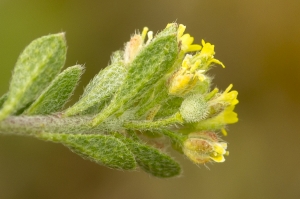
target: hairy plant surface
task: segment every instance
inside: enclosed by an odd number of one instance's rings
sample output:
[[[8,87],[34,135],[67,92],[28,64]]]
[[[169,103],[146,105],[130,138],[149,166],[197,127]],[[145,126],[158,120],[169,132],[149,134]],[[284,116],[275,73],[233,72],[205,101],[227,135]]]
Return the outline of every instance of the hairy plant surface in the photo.
[[[214,58],[215,53],[213,45],[202,40],[201,45],[193,44],[194,38],[188,34],[184,34],[185,26],[181,24],[171,23],[162,31],[154,36],[152,31],[145,27],[141,33],[135,33],[125,45],[124,49],[113,53],[110,64],[96,75],[89,83],[80,99],[71,107],[64,109],[65,104],[71,96],[85,68],[79,64],[60,72],[65,63],[67,46],[65,40],[64,33],[49,35],[37,39],[28,45],[17,60],[8,92],[0,98],[0,133],[25,135],[62,144],[83,157],[110,168],[124,170],[132,170],[138,167],[157,177],[165,178],[180,175],[181,171],[180,165],[164,151],[170,143],[174,149],[188,157],[191,161],[197,164],[204,164],[208,162],[225,162],[224,156],[228,155],[227,145],[220,137],[220,133],[227,136],[226,126],[238,121],[237,114],[233,111],[237,102],[237,91],[231,91],[232,84],[222,93],[216,88],[211,88],[212,79],[207,73],[213,65],[219,65],[225,67],[222,62]]]

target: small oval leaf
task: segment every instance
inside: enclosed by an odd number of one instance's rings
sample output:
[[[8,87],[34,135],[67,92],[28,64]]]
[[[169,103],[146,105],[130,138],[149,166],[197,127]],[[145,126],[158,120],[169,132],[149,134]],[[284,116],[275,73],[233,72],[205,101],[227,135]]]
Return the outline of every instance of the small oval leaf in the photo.
[[[27,105],[34,101],[49,84],[60,71],[63,66],[65,62],[66,56],[66,44],[65,40],[64,33],[60,33],[42,37],[37,39],[30,43],[20,55],[16,64],[14,70],[8,94],[7,99],[3,105],[3,107],[0,111],[0,121],[4,119],[8,116],[14,113],[23,108]]]
[[[25,111],[24,115],[36,115],[41,114],[43,115],[53,113],[61,110],[65,104],[71,96],[79,80],[84,68],[79,65],[74,65],[76,66],[70,67],[65,70],[54,79],[51,83],[43,92],[33,104]]]
[[[157,177],[164,178],[172,177],[180,174],[181,173],[181,169],[179,164],[169,156],[168,155],[163,153],[157,149],[147,145],[127,139],[126,139],[128,147],[130,147],[135,156],[135,158],[139,166],[145,171]]]
[[[71,116],[81,114],[88,114],[93,110],[97,109],[101,104],[112,97],[118,89],[123,82],[126,75],[126,69],[122,60],[122,53],[118,51],[112,55],[112,61],[111,65],[100,71],[90,82],[87,86],[83,94],[78,102],[77,102],[63,114],[67,116]]]
[[[136,165],[136,162],[132,153],[123,142],[119,139],[112,136],[106,135],[99,135],[77,134],[60,134],[40,133],[39,138],[64,144],[66,146],[71,149],[75,153],[76,153],[84,158],[88,159],[102,165],[104,165],[110,168],[116,169],[120,169],[129,170],[135,169]]]

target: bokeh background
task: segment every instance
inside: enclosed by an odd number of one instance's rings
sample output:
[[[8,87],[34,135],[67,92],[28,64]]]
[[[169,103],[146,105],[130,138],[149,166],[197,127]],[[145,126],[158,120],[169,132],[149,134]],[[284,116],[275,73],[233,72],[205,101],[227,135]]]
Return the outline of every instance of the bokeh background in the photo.
[[[300,198],[300,151],[299,147],[300,137],[299,127],[300,97],[300,63],[299,59],[300,45],[300,1],[296,0],[186,0],[182,1],[166,0],[113,0],[107,1],[83,0],[46,0],[42,1],[28,0],[0,0],[0,95],[7,91],[11,74],[18,55],[33,39],[51,33],[66,32],[68,47],[67,67],[78,63],[86,65],[86,71],[74,97],[75,101],[86,84],[101,68],[106,66],[112,52],[121,48],[135,30],[141,30],[145,25],[155,32],[164,28],[168,22],[176,21],[187,26],[187,32],[194,36],[197,44],[203,39],[216,45],[216,57],[226,65],[225,70],[218,66],[209,72],[215,76],[214,84],[224,90],[230,83],[234,83],[234,88],[239,91],[240,104],[236,108],[240,119],[239,123],[231,126],[228,137],[230,155],[224,164],[209,165],[210,170],[202,166],[198,167],[181,155],[175,155],[185,171],[181,177],[169,179],[158,179],[143,172],[127,172],[111,170],[81,158],[62,146],[28,137],[8,136],[0,136],[0,199],[100,199],[141,199],[179,199],[183,198],[194,199],[202,198],[245,199],[261,198],[265,199]]]

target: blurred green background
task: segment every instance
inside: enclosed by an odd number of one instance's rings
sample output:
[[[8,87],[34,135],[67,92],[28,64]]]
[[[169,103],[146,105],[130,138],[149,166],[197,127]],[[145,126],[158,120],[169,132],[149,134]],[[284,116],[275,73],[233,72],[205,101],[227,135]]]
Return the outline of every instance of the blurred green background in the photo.
[[[218,66],[209,72],[215,76],[214,84],[224,90],[231,82],[239,93],[240,104],[236,108],[240,119],[239,123],[231,126],[228,137],[230,155],[224,164],[208,165],[210,169],[196,166],[183,156],[174,154],[182,166],[184,171],[181,177],[169,179],[158,179],[143,172],[127,172],[112,170],[82,159],[61,145],[41,141],[30,137],[0,136],[0,199],[7,199],[78,199],[120,199],[163,199],[167,198],[178,199],[218,198],[227,199],[241,198],[245,199],[262,198],[266,199],[289,198],[300,198],[300,152],[299,147],[300,135],[299,130],[300,94],[299,90],[300,68],[299,54],[300,48],[300,1],[296,0],[233,0],[229,1],[219,0],[187,0],[183,1],[165,0],[138,1],[114,0],[106,1],[84,0],[53,0],[49,1],[19,0],[0,0],[0,96],[7,91],[11,74],[18,55],[33,39],[52,33],[66,31],[68,47],[67,67],[77,63],[86,65],[86,71],[74,97],[75,101],[86,84],[101,68],[106,66],[112,52],[121,48],[135,30],[141,30],[145,25],[155,32],[164,28],[168,22],[176,21],[187,26],[187,32],[194,36],[197,44],[203,39],[216,45],[216,57],[226,65],[225,70]]]

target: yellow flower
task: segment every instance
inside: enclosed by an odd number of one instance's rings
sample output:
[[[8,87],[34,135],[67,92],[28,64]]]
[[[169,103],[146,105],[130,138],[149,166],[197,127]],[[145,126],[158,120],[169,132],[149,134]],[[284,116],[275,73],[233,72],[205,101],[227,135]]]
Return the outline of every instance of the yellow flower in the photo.
[[[220,65],[224,68],[225,68],[224,64],[218,60],[214,58],[215,53],[214,49],[214,45],[213,45],[209,43],[205,43],[204,39],[203,41],[202,39],[202,45],[203,47],[201,51],[198,56],[204,61],[202,62],[206,64],[202,66],[205,70],[207,68],[213,63],[215,63]]]
[[[237,98],[238,92],[234,90],[235,91],[230,91],[233,86],[231,83],[222,94],[216,94],[213,98],[212,100],[208,101],[208,105],[210,106],[210,114],[212,115],[217,114],[217,115],[211,118],[207,119],[207,121],[202,121],[204,122],[200,125],[208,126],[206,125],[211,126],[215,129],[216,126],[223,126],[227,124],[237,123],[238,119],[237,114],[233,111],[235,107],[235,105],[239,102]],[[221,130],[223,134],[223,135],[227,135],[226,129],[222,128]]]
[[[218,137],[216,133],[210,131],[207,131],[203,132],[191,133],[188,138],[184,143],[183,147],[183,151],[186,156],[195,163],[198,164],[204,164],[204,163],[212,161],[217,162],[224,162],[225,160],[224,155],[228,155],[229,153],[230,152],[226,151],[227,147],[227,143],[223,142],[220,142]]]
[[[207,58],[211,58],[213,57],[215,53],[214,49],[214,45],[212,45],[209,43],[205,43],[205,42],[203,39],[202,42],[201,41],[203,47],[201,51],[200,56],[207,57]]]
[[[194,74],[188,73],[187,73],[182,69],[181,69],[178,71],[171,77],[169,89],[169,94],[172,95],[179,96],[183,96],[193,89],[198,81],[194,76]]]
[[[169,81],[169,94],[172,95],[179,96],[183,96],[190,92],[195,87],[198,82],[204,82],[202,81],[206,80],[206,76],[203,73],[206,71],[197,68],[200,66],[200,60],[193,60],[193,56],[188,54],[189,55],[186,55],[182,63],[182,67],[176,72],[172,76]]]
[[[233,85],[231,83],[222,94],[216,94],[214,98],[213,99],[209,101],[210,106],[212,106],[212,107],[217,105],[220,104],[225,107],[226,106],[235,106],[239,102],[237,98],[238,94],[238,92],[234,90],[233,91],[229,91],[232,89]]]
[[[186,55],[182,62],[181,68],[173,74],[173,75],[169,80],[169,94],[177,96],[183,96],[189,93],[196,87],[197,83],[200,83],[209,78],[205,77],[205,72],[208,70],[212,63],[216,63],[221,65],[222,67],[226,67],[218,59],[214,59],[213,55],[215,54],[214,50],[214,46],[209,43],[205,43],[203,39],[202,42],[203,47],[201,51],[193,55],[187,54]],[[186,47],[191,44],[194,39],[187,34],[183,35],[184,30],[185,26],[180,25],[178,29],[178,37],[180,41],[186,41],[182,42],[188,45],[183,45],[182,49],[192,49],[192,46]]]
[[[194,40],[195,39],[188,34],[184,34],[180,39],[181,43],[181,50],[185,52],[190,52],[197,51],[201,50],[201,46],[197,44],[192,44]]]
[[[202,82],[208,79],[205,75],[206,70],[199,69],[199,68],[201,64],[201,60],[196,60],[192,59],[194,58],[193,56],[188,54],[189,55],[186,55],[182,63],[182,65],[180,69],[172,75],[172,76],[169,80],[169,94],[172,95],[179,96],[183,96],[189,93],[195,88],[197,84]]]
[[[198,130],[208,129],[215,130],[221,129],[221,132],[225,135],[227,135],[227,133],[225,129],[223,128],[228,124],[232,124],[238,122],[237,112],[236,114],[234,111],[235,106],[233,105],[229,106],[227,106],[224,110],[217,115],[213,117],[200,121],[195,124],[194,123],[194,128]]]
[[[234,90],[235,91],[229,91],[232,89],[233,85],[231,84],[230,84],[219,98],[219,100],[225,101],[226,102],[230,104],[230,105],[234,105],[238,104],[239,101],[237,99],[238,92]]]
[[[178,42],[179,42],[181,46],[181,50],[184,52],[192,52],[201,50],[201,46],[197,44],[193,44],[194,38],[189,35],[191,34],[183,34],[186,28],[187,27],[181,24],[180,24],[178,28],[178,35],[177,33]]]
[[[226,107],[224,111],[223,111],[215,117],[213,118],[212,119],[217,123],[226,125],[224,124],[232,124],[238,122],[237,112],[236,114],[234,111],[235,106],[231,105],[231,106]]]
[[[219,128],[225,137],[227,134],[225,127],[228,124],[232,124],[238,122],[237,112],[234,112],[235,105],[239,102],[237,99],[238,92],[236,91],[230,91],[233,86],[231,83],[227,88],[222,94],[217,94],[219,93],[212,92],[214,96],[213,96],[211,100],[208,101],[208,105],[210,108],[210,114],[211,116],[204,120],[200,121],[195,124],[194,123],[194,128],[198,130],[209,129],[218,130]]]

